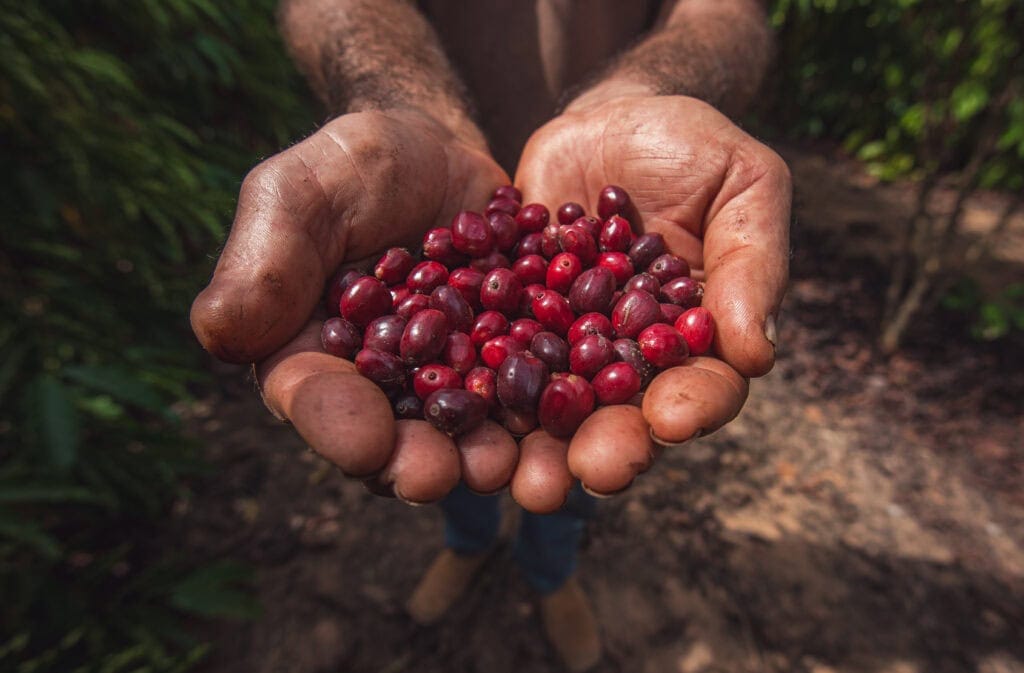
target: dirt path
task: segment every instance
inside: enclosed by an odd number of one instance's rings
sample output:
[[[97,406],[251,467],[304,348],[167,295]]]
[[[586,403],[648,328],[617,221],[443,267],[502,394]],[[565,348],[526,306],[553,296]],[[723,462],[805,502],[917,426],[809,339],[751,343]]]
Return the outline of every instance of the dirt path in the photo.
[[[914,327],[911,347],[886,364],[871,351],[870,332],[880,290],[870,279],[880,269],[867,250],[851,251],[838,231],[862,230],[867,238],[891,224],[905,197],[899,191],[868,188],[849,172],[808,153],[788,152],[802,196],[794,238],[793,284],[785,308],[778,367],[755,385],[741,417],[721,431],[667,455],[625,495],[602,501],[581,557],[581,580],[591,592],[606,639],[607,657],[599,671],[662,673],[773,671],[864,673],[1024,672],[1024,382],[1019,343],[979,347],[944,315]],[[194,423],[220,470],[174,523],[184,543],[198,552],[238,555],[255,565],[264,615],[252,623],[196,626],[216,644],[205,670],[227,673],[410,672],[558,672],[539,630],[534,600],[502,548],[491,561],[475,593],[438,627],[419,630],[401,614],[402,602],[441,543],[438,512],[376,498],[329,469],[261,408],[242,372],[229,370],[218,393],[195,409]]]

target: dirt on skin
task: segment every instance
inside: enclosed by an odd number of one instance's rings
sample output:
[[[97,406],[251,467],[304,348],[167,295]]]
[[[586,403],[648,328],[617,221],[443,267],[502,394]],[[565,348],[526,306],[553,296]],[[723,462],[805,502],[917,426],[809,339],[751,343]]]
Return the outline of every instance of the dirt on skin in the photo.
[[[781,317],[778,366],[755,384],[741,416],[719,432],[668,453],[626,493],[601,502],[580,556],[580,574],[603,629],[606,654],[598,672],[1024,673],[1024,347],[1020,339],[984,345],[970,339],[961,315],[940,312],[916,322],[901,353],[886,361],[873,348],[885,274],[884,249],[914,197],[910,186],[875,186],[854,164],[807,150],[787,149],[798,187],[791,288]],[[177,508],[172,536],[198,557],[224,554],[253,564],[263,616],[248,623],[195,623],[196,632],[215,646],[202,670],[223,673],[555,672],[561,669],[541,635],[536,602],[502,545],[486,566],[473,592],[436,628],[418,628],[403,615],[402,603],[441,544],[441,520],[435,507],[412,507],[371,495],[307,451],[296,435],[265,412],[243,370],[221,367],[220,388],[190,410],[193,424],[218,472]],[[1016,226],[1002,262],[1019,276],[1024,226]],[[988,202],[971,205],[971,216],[984,225]],[[508,530],[513,528],[516,508],[508,506]]]

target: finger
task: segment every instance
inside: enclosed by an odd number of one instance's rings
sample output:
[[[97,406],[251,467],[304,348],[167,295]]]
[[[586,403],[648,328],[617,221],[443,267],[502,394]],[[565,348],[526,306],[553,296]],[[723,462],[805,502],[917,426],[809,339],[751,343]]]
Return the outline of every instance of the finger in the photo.
[[[396,423],[397,433],[395,451],[379,478],[380,483],[392,485],[395,496],[408,503],[420,504],[438,501],[450,492],[459,482],[461,472],[458,449],[452,439],[425,421],[413,420],[403,420]]]
[[[617,405],[600,408],[585,420],[572,439],[568,452],[568,465],[571,472],[587,490],[597,494],[612,494],[627,488],[637,475],[649,469],[656,454],[656,448],[651,439],[648,425],[638,407],[627,405]]]
[[[324,353],[319,343],[320,323],[314,320],[287,346],[257,367],[257,377],[266,405],[280,418],[290,420],[301,437],[318,453],[336,465],[345,473],[352,476],[366,476],[382,470],[390,457],[395,443],[395,426],[389,402],[383,392],[372,382],[358,374],[351,362]]]
[[[389,246],[415,243],[426,229],[451,216],[470,198],[481,203],[486,199],[485,182],[491,189],[503,179],[500,169],[471,171],[482,158],[465,152],[450,161],[441,138],[393,115],[360,113],[341,116],[307,139],[257,166],[244,180],[232,229],[209,286],[194,301],[191,317],[194,330],[205,348],[221,359],[238,362],[258,361],[279,348],[301,329],[322,294],[325,279],[344,261],[373,263],[375,255]]]
[[[748,382],[726,363],[712,357],[695,357],[688,360],[684,365],[670,369],[658,375],[650,384],[644,396],[642,407],[643,415],[657,441],[667,444],[677,444],[714,431],[735,417],[745,402],[748,390]]]
[[[555,512],[563,506],[572,487],[573,479],[567,464],[568,441],[551,436],[542,430],[537,430],[525,437],[520,444],[520,458],[510,485],[510,491],[513,498],[518,504],[528,511],[541,514]]]
[[[498,424],[487,419],[474,430],[461,436],[457,441],[461,462],[462,479],[470,489],[478,493],[485,494],[496,492],[508,484],[515,470],[519,456],[519,448],[516,442],[508,432]]]
[[[718,196],[709,211],[709,218],[704,235],[704,259],[706,283],[703,305],[710,310],[715,319],[716,331],[714,342],[715,351],[743,376],[754,377],[764,375],[773,367],[775,355],[775,318],[788,280],[789,230],[792,186],[789,172],[781,157],[758,144],[756,149],[738,150],[733,156],[729,174]]]

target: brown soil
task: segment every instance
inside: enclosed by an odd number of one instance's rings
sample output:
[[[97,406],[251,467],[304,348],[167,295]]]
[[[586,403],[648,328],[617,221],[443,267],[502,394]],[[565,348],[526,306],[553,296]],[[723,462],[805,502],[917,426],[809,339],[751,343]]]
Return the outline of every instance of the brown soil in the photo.
[[[872,347],[885,267],[878,257],[912,199],[909,188],[875,186],[846,161],[794,148],[784,152],[794,169],[798,192],[791,288],[784,307],[778,366],[755,385],[741,417],[715,434],[667,455],[627,493],[601,502],[581,555],[581,579],[592,597],[604,634],[607,655],[598,672],[754,672],[863,673],[1024,672],[1024,353],[1020,339],[984,345],[969,339],[961,316],[940,312],[913,325],[905,350],[886,361]],[[503,549],[490,562],[473,594],[436,628],[419,629],[403,616],[401,604],[441,544],[439,512],[370,496],[358,483],[346,481],[303,447],[298,438],[264,412],[242,370],[223,370],[219,390],[193,409],[193,422],[218,471],[181,510],[174,529],[182,544],[197,554],[239,557],[255,566],[263,615],[253,622],[195,624],[215,645],[204,670],[227,673],[416,672],[554,672],[560,669],[542,638],[533,597]],[[987,201],[972,210],[984,227]],[[1019,272],[1022,258],[1003,259]]]

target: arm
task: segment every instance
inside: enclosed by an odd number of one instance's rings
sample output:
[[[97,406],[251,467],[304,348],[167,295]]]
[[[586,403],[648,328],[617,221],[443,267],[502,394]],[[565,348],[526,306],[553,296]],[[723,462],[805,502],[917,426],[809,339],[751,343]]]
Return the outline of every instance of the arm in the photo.
[[[471,118],[465,90],[452,68],[432,27],[412,3],[401,0],[282,0],[279,10],[279,21],[285,41],[296,64],[332,115],[354,112],[410,108],[428,111],[461,139],[481,147],[487,146],[483,137]]]
[[[698,98],[731,115],[742,112],[759,88],[771,56],[772,38],[766,19],[763,2],[756,0],[681,0],[671,4],[654,30],[638,45],[621,55],[592,86],[574,101],[573,106],[594,104],[625,93],[641,95],[683,95]]]

